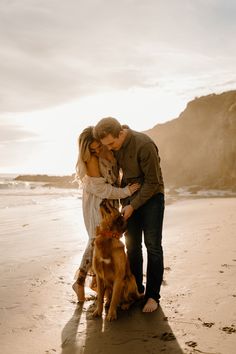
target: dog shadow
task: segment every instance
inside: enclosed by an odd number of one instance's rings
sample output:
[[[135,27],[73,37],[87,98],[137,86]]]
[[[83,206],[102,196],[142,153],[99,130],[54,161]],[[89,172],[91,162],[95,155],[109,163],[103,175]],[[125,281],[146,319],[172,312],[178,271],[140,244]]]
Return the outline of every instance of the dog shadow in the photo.
[[[138,302],[132,305],[130,309],[126,311],[118,310],[118,319],[109,323],[105,318],[105,312],[102,318],[93,318],[92,313],[95,307],[94,303],[90,302],[84,312],[83,321],[81,321],[81,317],[78,310],[76,310],[70,321],[66,325],[63,330],[67,339],[62,342],[62,354],[141,354],[145,353],[152,354],[160,353],[173,354],[184,354],[175,336],[161,307],[156,311],[152,313],[142,313],[142,302]]]

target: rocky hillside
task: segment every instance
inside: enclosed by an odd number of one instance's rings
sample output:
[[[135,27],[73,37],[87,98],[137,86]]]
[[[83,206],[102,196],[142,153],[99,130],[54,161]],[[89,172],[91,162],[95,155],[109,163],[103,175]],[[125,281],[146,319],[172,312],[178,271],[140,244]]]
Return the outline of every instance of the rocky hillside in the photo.
[[[236,91],[231,91],[220,94],[213,94],[194,99],[193,101],[189,102],[185,110],[181,113],[179,117],[171,121],[161,124],[156,125],[152,129],[145,132],[156,142],[159,148],[161,159],[161,164],[166,186],[172,187],[191,186],[199,186],[200,188],[223,189],[231,189],[236,190]]]
[[[35,182],[46,183],[42,186],[48,187],[65,188],[77,188],[78,186],[77,182],[75,180],[75,175],[65,176],[55,176],[43,175],[37,174],[39,175],[20,175],[14,178],[14,180],[19,181]]]

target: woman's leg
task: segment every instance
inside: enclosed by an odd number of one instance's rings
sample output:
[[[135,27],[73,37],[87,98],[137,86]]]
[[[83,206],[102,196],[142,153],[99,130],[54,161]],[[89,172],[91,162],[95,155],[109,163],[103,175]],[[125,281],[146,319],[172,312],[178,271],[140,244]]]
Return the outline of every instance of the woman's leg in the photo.
[[[85,280],[88,272],[92,265],[92,260],[93,248],[94,240],[92,239],[88,241],[87,246],[84,252],[81,263],[79,269],[76,273],[76,280],[74,284],[72,286],[73,290],[77,293],[78,301],[85,301],[85,290],[84,288],[85,284]]]
[[[82,270],[79,270],[78,277],[77,279],[72,286],[73,289],[77,295],[78,301],[79,302],[85,301],[85,291],[84,286],[86,277],[86,273]]]

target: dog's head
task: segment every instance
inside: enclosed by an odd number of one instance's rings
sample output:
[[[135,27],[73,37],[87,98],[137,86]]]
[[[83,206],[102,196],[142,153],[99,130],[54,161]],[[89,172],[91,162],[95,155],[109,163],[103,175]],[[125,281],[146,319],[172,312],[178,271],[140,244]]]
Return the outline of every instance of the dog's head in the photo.
[[[113,231],[122,235],[123,233],[126,229],[127,224],[123,216],[116,207],[113,206],[111,202],[107,199],[103,199],[101,203],[100,204],[100,211],[102,216],[102,220],[99,228],[104,231],[105,230]]]

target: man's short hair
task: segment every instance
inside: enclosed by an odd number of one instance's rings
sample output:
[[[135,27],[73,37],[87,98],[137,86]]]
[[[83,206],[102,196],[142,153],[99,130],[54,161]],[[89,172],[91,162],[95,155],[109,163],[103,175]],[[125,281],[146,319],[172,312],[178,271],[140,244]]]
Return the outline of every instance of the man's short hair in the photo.
[[[112,137],[116,138],[118,137],[121,130],[122,130],[122,126],[121,125],[117,119],[111,117],[107,117],[100,120],[94,128],[93,133],[96,140],[100,140],[106,137],[106,136],[110,134],[113,136]]]

